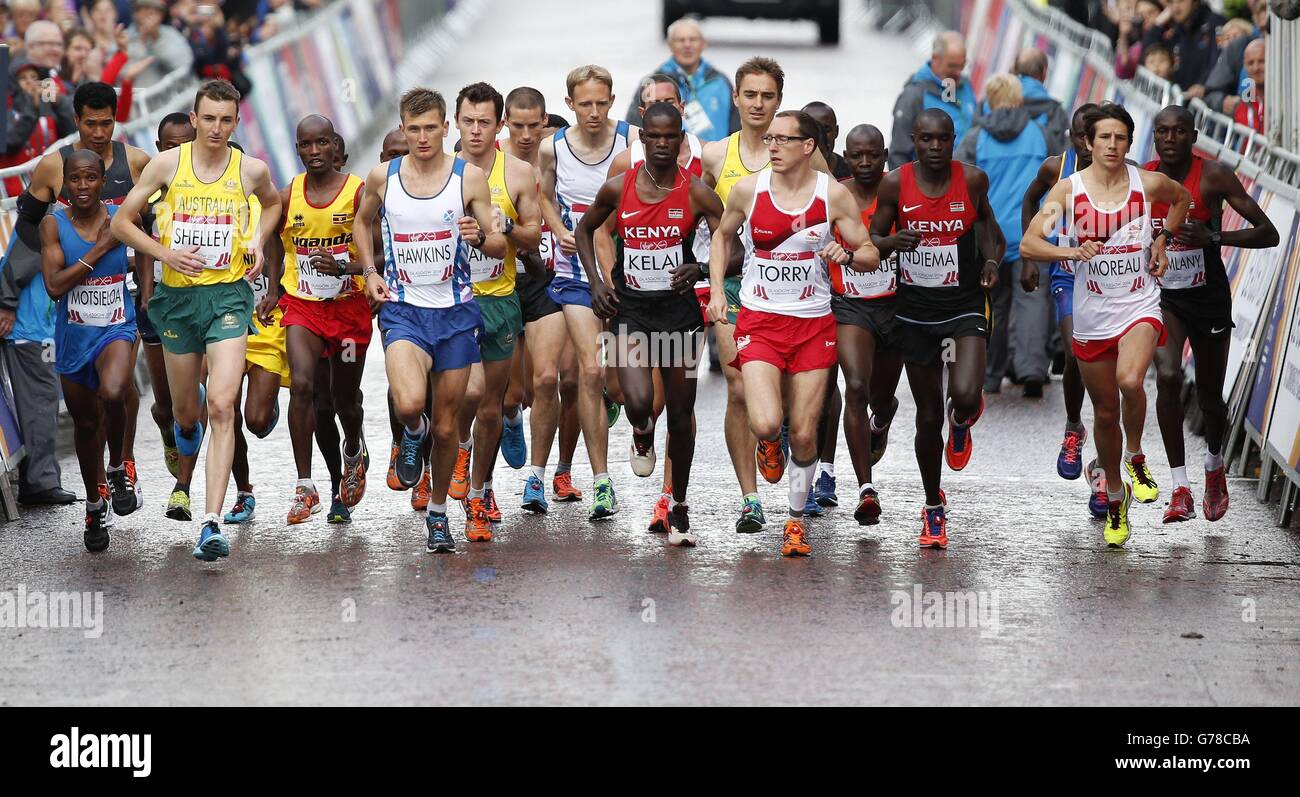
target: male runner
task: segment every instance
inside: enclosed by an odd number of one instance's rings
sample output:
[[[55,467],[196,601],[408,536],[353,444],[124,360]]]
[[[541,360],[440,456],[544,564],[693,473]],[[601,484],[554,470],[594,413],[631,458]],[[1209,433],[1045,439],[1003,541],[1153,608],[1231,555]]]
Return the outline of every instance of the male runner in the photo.
[[[94,149],[71,150],[63,159],[64,183],[61,193],[70,202],[44,218],[40,225],[43,278],[49,295],[58,302],[55,331],[55,370],[60,374],[64,399],[74,423],[74,442],[87,497],[84,542],[90,552],[104,551],[109,545],[108,507],[97,486],[104,468],[103,449],[105,438],[109,449],[108,470],[115,513],[126,516],[137,508],[137,493],[124,489],[123,451],[125,440],[127,386],[132,379],[132,353],[136,336],[135,309],[126,292],[127,250],[109,232],[109,220],[117,208],[100,201],[105,177],[104,163]]]
[[[604,402],[604,385],[599,346],[602,323],[592,310],[590,285],[576,254],[574,231],[605,179],[612,159],[627,146],[627,142],[637,134],[637,129],[620,120],[610,120],[609,111],[614,100],[612,76],[604,67],[589,65],[573,69],[566,78],[566,105],[578,115],[578,125],[559,131],[540,145],[539,162],[544,198],[544,214],[556,237],[555,274],[547,293],[562,309],[566,329],[578,361],[580,425],[593,472],[594,500],[589,518],[596,520],[611,518],[619,508],[607,461],[609,415]]]
[[[402,488],[415,487],[423,473],[425,441],[432,431],[433,445],[430,455],[431,490],[426,519],[428,552],[454,552],[455,546],[446,515],[446,495],[457,450],[456,417],[466,390],[472,364],[479,361],[478,337],[484,326],[472,293],[467,247],[479,248],[487,256],[504,257],[508,251],[505,236],[495,229],[490,189],[484,171],[444,151],[443,144],[448,128],[445,101],[437,91],[415,87],[404,94],[399,107],[402,129],[411,154],[377,165],[369,174],[354,224],[354,238],[369,241],[376,212],[380,213],[386,264],[382,279],[375,268],[372,248],[358,248],[369,297],[382,305],[379,316],[388,377],[397,416],[404,426],[396,470]],[[432,419],[424,414],[431,381],[434,398]]]
[[[333,485],[328,522],[350,523],[350,510],[365,494],[368,453],[362,436],[363,412],[360,402],[360,385],[372,330],[370,308],[364,292],[353,233],[353,221],[363,185],[361,178],[338,171],[337,135],[329,118],[314,114],[303,118],[296,128],[297,152],[306,170],[280,192],[284,213],[280,234],[267,248],[268,302],[276,302],[283,313],[279,325],[285,329],[290,376],[289,429],[298,479],[287,523],[294,524],[306,521],[321,501],[311,476],[312,444],[318,422],[317,369],[323,363],[326,370],[322,387],[330,393],[330,405],[343,427],[341,483]],[[323,419],[332,427],[333,417]]]
[[[903,365],[895,341],[895,295],[897,287],[897,257],[882,261],[880,269],[862,274],[830,263],[831,306],[836,319],[838,360],[846,381],[844,433],[858,483],[858,503],[854,516],[860,525],[877,524],[881,510],[878,493],[873,483],[872,468],[885,451],[889,426],[899,404],[895,396]],[[853,171],[852,179],[841,181],[856,202],[863,224],[869,227],[876,208],[878,192],[888,155],[882,133],[873,125],[857,125],[847,135],[843,159]],[[906,239],[920,237],[910,229],[900,234]]]
[[[965,468],[974,449],[970,430],[984,409],[982,390],[991,323],[987,292],[995,284],[1005,245],[987,199],[988,178],[981,170],[953,159],[954,129],[951,118],[941,110],[929,109],[917,114],[912,135],[918,159],[886,175],[880,184],[870,233],[884,256],[898,252],[899,283],[896,300],[896,335],[916,407],[915,452],[925,491],[920,546],[943,548],[947,546],[945,499],[941,489],[942,458],[954,471]],[[947,407],[944,400],[944,365],[948,371]],[[941,426],[946,415],[949,438],[944,442]]]
[[[848,189],[812,167],[820,130],[814,119],[799,110],[778,112],[761,140],[767,145],[771,168],[738,181],[732,187],[720,225],[722,231],[748,226],[754,246],[752,261],[745,266],[740,311],[735,329],[736,362],[743,374],[750,427],[758,442],[753,456],[768,483],[778,482],[786,468],[780,440],[783,417],[788,417],[791,461],[788,493],[790,518],[784,527],[782,556],[809,555],[808,531],[803,516],[816,465],[818,420],[823,404],[829,370],[836,360],[836,334],[827,269],[818,259],[869,272],[879,268],[879,254],[861,221],[858,208]],[[726,319],[728,311],[723,264],[727,262],[733,236],[721,234],[712,237],[710,314],[715,323]],[[845,245],[836,242],[831,230],[837,230]]]
[[[228,81],[212,80],[199,87],[190,119],[198,134],[194,142],[160,154],[148,164],[111,223],[115,238],[163,263],[163,281],[157,292],[142,299],[161,338],[175,417],[174,432],[181,455],[196,455],[203,433],[199,417],[200,372],[206,355],[208,366],[207,400],[211,432],[206,465],[206,512],[193,556],[209,562],[229,554],[229,544],[218,525],[233,458],[235,405],[244,368],[247,331],[252,320],[253,292],[245,276],[255,280],[262,271],[264,245],[279,219],[280,201],[265,164],[228,146],[238,120],[239,93]],[[164,189],[161,243],[133,223],[158,189]],[[262,216],[250,240],[238,233],[250,215],[250,195],[261,202]],[[154,288],[149,279],[141,292]]]
[[[1141,442],[1147,404],[1143,382],[1157,346],[1163,344],[1166,334],[1160,310],[1160,292],[1155,280],[1167,270],[1166,242],[1186,219],[1191,197],[1187,189],[1160,173],[1140,169],[1124,160],[1132,141],[1134,122],[1122,107],[1106,103],[1088,123],[1087,141],[1094,157],[1090,165],[1054,186],[1026,232],[1022,245],[1025,256],[1037,261],[1068,260],[1080,263],[1072,267],[1075,274],[1073,347],[1094,409],[1094,438],[1107,492],[1108,516],[1103,536],[1109,546],[1120,547],[1130,538],[1129,507],[1134,496],[1134,488],[1122,480],[1121,459],[1134,482],[1149,482],[1150,500],[1155,501],[1155,488],[1139,452],[1126,449]],[[1152,239],[1151,204],[1164,202],[1171,206],[1160,233]],[[1077,246],[1064,247],[1048,243],[1046,237],[1063,217],[1065,232]]]
[[[673,462],[669,544],[694,546],[699,538],[690,529],[686,494],[694,450],[694,405],[696,394],[696,371],[703,344],[702,326],[695,289],[702,272],[691,251],[697,219],[702,218],[715,230],[723,210],[716,193],[678,163],[685,134],[680,110],[669,102],[657,102],[642,110],[643,125],[638,140],[641,157],[636,166],[604,183],[576,231],[577,250],[592,289],[593,309],[600,318],[608,320],[617,340],[619,382],[633,433],[630,461],[636,475],[649,477],[654,467],[655,392],[652,372],[661,374],[668,413],[668,449]],[[616,213],[616,255],[612,271],[613,285],[608,285],[595,257],[595,233]]]
[[[475,298],[483,317],[484,331],[479,340],[481,364],[472,365],[469,386],[458,419],[460,443],[448,497],[467,501],[466,538],[472,541],[489,541],[492,537],[491,523],[501,520],[492,487],[492,474],[503,431],[503,407],[518,337],[524,328],[516,281],[516,251],[536,249],[541,238],[541,209],[533,166],[493,146],[503,125],[505,98],[490,85],[480,82],[464,87],[456,98],[455,119],[461,138],[461,158],[486,173],[492,202],[508,245],[505,257],[492,257],[471,248],[469,264]]]
[[[1154,136],[1158,157],[1144,168],[1157,171],[1184,185],[1191,197],[1188,218],[1167,246],[1168,268],[1160,279],[1162,316],[1168,337],[1155,353],[1157,376],[1157,415],[1174,485],[1164,523],[1178,522],[1196,517],[1185,461],[1182,394],[1184,379],[1182,356],[1185,340],[1190,342],[1194,362],[1197,399],[1206,428],[1205,493],[1202,506],[1206,519],[1214,522],[1225,516],[1229,501],[1221,452],[1228,411],[1222,396],[1232,327],[1231,292],[1221,253],[1222,246],[1258,249],[1278,246],[1279,234],[1269,218],[1244,189],[1232,169],[1193,154],[1198,133],[1191,113],[1180,105],[1164,108],[1154,120]],[[1241,230],[1222,231],[1221,217],[1224,202],[1252,225]],[[1163,203],[1152,203],[1152,223],[1158,231],[1170,209]]]

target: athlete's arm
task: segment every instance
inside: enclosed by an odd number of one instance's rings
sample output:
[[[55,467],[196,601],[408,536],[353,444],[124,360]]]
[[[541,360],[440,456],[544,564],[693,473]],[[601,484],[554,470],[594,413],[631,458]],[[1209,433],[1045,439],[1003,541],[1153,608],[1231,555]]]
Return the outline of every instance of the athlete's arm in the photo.
[[[584,214],[574,233],[577,255],[591,286],[593,312],[602,319],[612,318],[617,312],[619,302],[617,296],[610,288],[611,284],[596,257],[595,237],[616,210],[623,187],[624,175],[607,180],[598,191],[595,199]]]
[[[596,258],[607,280],[612,280],[612,273],[616,256],[616,249],[613,238],[615,234],[615,218],[612,213],[594,236]],[[624,173],[631,168],[631,149],[625,149],[614,158],[607,173],[607,178],[611,179]]]
[[[511,185],[524,186],[512,198],[518,217],[514,226],[507,238],[515,246],[516,252],[534,250],[540,245],[541,235],[541,208],[536,188],[532,165],[507,154],[506,167],[507,192]]]
[[[1021,213],[1022,230],[1028,227],[1038,210],[1042,200],[1055,183],[1061,167],[1060,156],[1052,156],[1044,160],[1034,179],[1027,188],[1022,204]],[[1037,289],[1039,275],[1037,267],[1031,267],[1026,264],[1031,262],[1022,255],[1022,271],[1021,278],[1022,286],[1028,293]]]
[[[138,305],[140,311],[146,311],[155,289],[153,260],[147,253],[135,252],[133,266],[138,295]]]
[[[1048,193],[1040,209],[1022,231],[1020,247],[1022,257],[1042,262],[1060,260],[1083,261],[1091,259],[1099,251],[1100,245],[1091,239],[1080,246],[1067,248],[1052,243],[1047,240],[1049,234],[1054,235],[1062,218],[1065,206],[1069,199],[1070,180],[1061,180],[1054,185]]]
[[[723,210],[722,204],[716,193],[698,178],[692,176],[688,191],[692,219],[705,219],[711,234],[716,235]],[[691,254],[684,244],[684,258],[682,264],[672,270],[672,289],[675,293],[684,294],[691,292],[703,274],[703,265],[695,261],[693,257],[687,260],[685,256]],[[689,236],[683,242],[693,241],[693,237]]]
[[[1165,228],[1171,231],[1179,230],[1187,219],[1187,213],[1190,208],[1190,194],[1185,187],[1161,173],[1139,169],[1144,191],[1149,201],[1169,204],[1170,208],[1164,222]],[[1151,253],[1151,260],[1148,270],[1155,277],[1161,276],[1167,268],[1167,235],[1157,235],[1152,242]]]
[[[989,181],[986,173],[975,167],[966,164],[965,169],[968,192],[976,203],[977,241],[981,255],[984,259],[981,281],[982,287],[987,290],[993,288],[998,281],[999,269],[1006,250],[1006,242],[988,200]]]
[[[911,252],[920,244],[920,236],[916,231],[904,228],[889,233],[896,225],[898,210],[898,202],[901,188],[898,171],[886,173],[877,190],[877,205],[871,221],[870,236],[877,249],[882,260],[898,252]]]
[[[136,147],[130,145],[126,145],[126,151],[129,169],[132,177],[133,182],[138,180],[143,170],[152,158],[144,151]]]
[[[462,178],[464,201],[468,215],[462,217],[458,222],[462,239],[489,257],[504,258],[508,251],[505,236],[501,234],[496,223],[494,206],[491,202],[491,192],[484,172],[479,167],[466,162]],[[480,230],[483,236],[480,243]]]
[[[616,155],[607,172],[607,179],[612,178],[625,172],[631,168],[631,149],[627,148]]]
[[[364,241],[372,239],[372,227],[377,230],[379,226],[373,222],[384,197],[386,188],[388,163],[380,163],[374,167],[367,176],[364,189],[354,217],[354,224],[353,228],[354,240]],[[365,277],[367,294],[372,303],[382,303],[388,301],[388,293],[384,279],[380,277],[376,268],[374,251],[368,247],[357,246],[358,256]]]
[[[58,187],[61,183],[62,156],[56,151],[44,155],[33,172],[31,183],[16,201],[17,217],[15,223],[15,233],[33,251],[39,250],[41,243],[40,225],[58,194]]]
[[[705,142],[702,148],[701,158],[702,162],[702,178],[706,185],[712,189],[716,187],[718,175],[725,157],[728,138],[716,141]]]
[[[852,251],[851,259],[844,246],[834,239],[828,242],[821,252],[822,259],[832,260],[853,270],[870,272],[878,269],[880,264],[880,253],[862,222],[857,203],[850,191],[838,182],[832,181],[828,187],[829,220],[832,228],[837,231],[844,242]]]
[[[33,172],[31,181],[26,190],[31,196],[39,201],[49,204],[55,201],[62,185],[62,177],[63,161],[61,153],[56,150],[41,157],[36,168]]]
[[[812,154],[811,161],[811,165],[814,170],[826,173],[831,175],[831,170],[826,159],[819,149],[815,148]],[[832,181],[834,182],[833,174]]]
[[[261,160],[245,157],[241,163],[241,171],[247,174],[241,174],[241,179],[245,179],[244,185],[252,185],[251,195],[257,197],[262,207],[258,228],[253,235],[250,247],[253,257],[253,262],[248,268],[245,276],[250,282],[256,280],[261,273],[265,264],[265,247],[268,240],[275,234],[280,222],[282,205],[280,193],[272,183],[268,166]]]
[[[42,220],[40,227],[41,243],[42,272],[47,292],[52,299],[57,300],[85,280],[99,260],[119,245],[110,232],[107,213],[99,229],[95,244],[74,266],[66,269],[66,258],[59,239],[57,220],[51,215]]]
[[[277,226],[276,232],[265,244],[265,265],[264,272],[267,279],[267,290],[262,302],[254,310],[265,326],[269,323],[271,315],[283,292],[281,283],[285,268],[286,249],[283,238],[284,219]],[[284,188],[279,193],[283,208],[288,208],[290,188]],[[313,267],[317,261],[317,251],[321,252],[330,263],[335,263],[333,256],[321,249],[312,252]]]
[[[538,168],[541,175],[541,198],[543,217],[553,236],[553,245],[566,255],[573,255],[576,251],[572,230],[568,230],[554,202],[556,178],[556,163],[553,136],[541,141],[539,149]]]
[[[727,307],[724,284],[726,267],[730,260],[733,241],[738,244],[737,236],[728,232],[740,229],[746,220],[746,214],[752,201],[757,180],[755,174],[739,180],[732,188],[717,228],[723,232],[712,236],[710,250],[710,287],[709,318],[716,323],[727,323]]]
[[[1203,167],[1202,178],[1202,193],[1211,195],[1208,200],[1214,207],[1221,201],[1225,201],[1251,225],[1240,230],[1220,231],[1220,245],[1254,249],[1272,248],[1279,244],[1279,234],[1271,220],[1246,191],[1234,173],[1221,165],[1206,161]],[[1212,245],[1211,231],[1202,224],[1188,220],[1179,231],[1178,240],[1200,247]]]
[[[147,208],[149,198],[157,191],[164,189],[177,170],[180,147],[160,154],[150,161],[112,219],[111,228],[113,235],[120,241],[136,251],[146,253],[154,260],[160,261],[178,273],[188,276],[197,276],[203,273],[205,262],[197,253],[199,246],[192,246],[181,249],[167,249],[139,226],[137,220]]]

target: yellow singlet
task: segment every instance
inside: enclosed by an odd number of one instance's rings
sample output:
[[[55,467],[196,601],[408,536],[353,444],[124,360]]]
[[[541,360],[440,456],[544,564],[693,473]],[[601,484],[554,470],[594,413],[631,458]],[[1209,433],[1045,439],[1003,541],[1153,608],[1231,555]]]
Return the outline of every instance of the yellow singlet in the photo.
[[[508,296],[515,292],[516,270],[516,254],[514,244],[508,242],[508,250],[504,259],[487,257],[475,247],[468,247],[470,269],[474,296]],[[502,215],[518,222],[518,213],[509,195],[506,179],[506,153],[497,149],[492,169],[487,178],[493,204],[501,211]]]
[[[769,164],[765,164],[758,170],[751,170],[746,167],[741,157],[740,144],[740,131],[730,135],[727,140],[727,149],[723,164],[716,182],[715,191],[725,206],[732,188],[739,180],[767,168]]]
[[[357,262],[357,252],[353,237],[353,220],[364,181],[355,175],[350,175],[334,198],[324,206],[313,206],[305,193],[305,175],[298,175],[291,181],[289,201],[283,215],[284,225],[281,234],[285,252],[284,271],[281,283],[285,293],[304,300],[320,301],[349,296],[363,288],[362,278],[356,275],[342,278],[321,274],[309,266],[309,253],[316,248],[323,248],[341,262]]]
[[[193,171],[191,142],[180,145],[177,171],[156,209],[162,245],[170,250],[198,246],[198,254],[206,260],[205,272],[196,277],[188,277],[163,264],[163,284],[169,287],[187,287],[235,282],[244,276],[247,266],[244,255],[248,245],[247,231],[257,229],[245,223],[251,220],[250,204],[240,176],[243,153],[233,148],[229,148],[229,161],[223,173],[212,183],[202,182]]]

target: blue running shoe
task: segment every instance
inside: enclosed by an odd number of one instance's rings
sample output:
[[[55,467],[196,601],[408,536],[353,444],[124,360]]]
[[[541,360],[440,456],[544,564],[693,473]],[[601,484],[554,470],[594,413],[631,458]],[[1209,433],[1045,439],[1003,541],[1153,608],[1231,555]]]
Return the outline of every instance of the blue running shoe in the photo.
[[[814,487],[813,494],[816,501],[820,506],[828,508],[838,506],[838,498],[836,494],[836,478],[827,473],[823,472],[817,479]]]
[[[503,419],[503,426],[500,447],[502,455],[509,466],[517,470],[523,468],[527,461],[527,449],[522,416],[522,410],[517,414],[513,424],[509,418]]]
[[[258,439],[264,439],[272,433],[278,424],[280,416],[280,406],[278,400],[273,403],[271,418],[266,428],[263,430],[256,431],[250,430]]]
[[[1058,455],[1057,466],[1058,476],[1068,480],[1077,480],[1083,472],[1083,463],[1082,459],[1083,447],[1087,439],[1087,433],[1085,428],[1078,432],[1067,430]]]
[[[1090,486],[1090,495],[1088,504],[1089,512],[1094,519],[1106,519],[1109,514],[1109,501],[1104,472],[1098,465],[1094,458],[1085,467],[1086,477]]]
[[[813,495],[813,491],[811,489],[807,496],[805,506],[803,512],[806,517],[820,517],[823,513],[823,508],[818,504]]]
[[[239,492],[232,508],[224,517],[224,524],[236,524],[249,522],[254,518],[256,501],[253,493]]]
[[[425,436],[414,438],[403,429],[395,469],[396,475],[403,489],[411,489],[418,484],[424,471],[424,459],[422,453]]]
[[[445,514],[431,514],[426,514],[426,525],[428,532],[426,551],[432,553],[451,553],[455,551],[455,543],[449,528],[448,520]]]
[[[522,509],[529,512],[540,514],[545,514],[548,510],[548,503],[545,497],[544,483],[531,473],[526,481],[522,502]]]
[[[229,542],[221,533],[215,520],[203,523],[198,543],[192,552],[194,557],[203,561],[211,562],[229,555]]]

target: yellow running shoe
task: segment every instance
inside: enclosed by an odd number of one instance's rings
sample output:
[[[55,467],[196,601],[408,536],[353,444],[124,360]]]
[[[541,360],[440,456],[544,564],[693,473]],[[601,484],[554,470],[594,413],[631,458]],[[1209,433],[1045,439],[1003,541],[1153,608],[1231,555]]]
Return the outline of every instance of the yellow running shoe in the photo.
[[[1145,454],[1134,454],[1130,460],[1126,459],[1124,465],[1131,482],[1131,489],[1133,498],[1142,503],[1153,503],[1159,498],[1159,489],[1146,463]]]
[[[1130,506],[1134,496],[1133,488],[1125,482],[1124,487],[1124,497],[1118,504],[1110,506],[1103,535],[1108,547],[1121,547],[1127,542],[1131,535],[1131,529],[1128,516]]]

